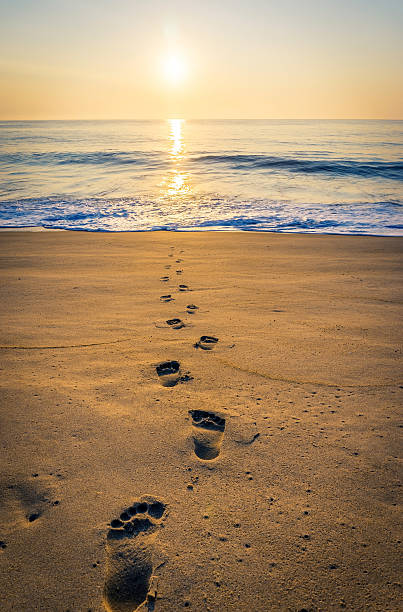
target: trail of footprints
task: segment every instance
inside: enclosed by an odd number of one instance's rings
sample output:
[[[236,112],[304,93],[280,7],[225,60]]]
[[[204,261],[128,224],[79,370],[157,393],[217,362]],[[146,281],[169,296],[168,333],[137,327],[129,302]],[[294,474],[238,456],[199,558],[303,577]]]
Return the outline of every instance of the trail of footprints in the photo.
[[[155,596],[149,592],[153,569],[153,543],[166,515],[166,507],[164,503],[150,496],[144,496],[122,511],[120,515],[111,521],[106,544],[106,573],[104,591],[104,606],[110,612],[133,612],[147,602],[149,610],[154,609]],[[211,461],[219,456],[224,435],[225,419],[212,412],[201,410],[189,410],[192,420],[191,431],[195,454],[201,461]],[[179,382],[186,382],[192,379],[189,372],[182,373],[179,361],[175,360],[162,361],[156,365],[156,372],[159,381],[163,387],[173,387]],[[202,335],[194,344],[195,348],[210,352],[220,340],[214,336]],[[172,330],[180,330],[187,324],[179,317],[173,317],[165,321]],[[195,315],[199,307],[192,303],[186,306],[186,314]],[[160,302],[167,303],[175,301],[175,297],[171,294],[160,295]],[[182,293],[192,290],[187,284],[179,284],[177,290]],[[171,277],[165,275],[160,278],[161,282],[168,283]],[[183,269],[176,269],[176,275],[182,275]],[[173,258],[173,246],[167,257]],[[168,264],[163,267],[169,271],[172,265]],[[182,263],[182,259],[178,258],[175,263]]]

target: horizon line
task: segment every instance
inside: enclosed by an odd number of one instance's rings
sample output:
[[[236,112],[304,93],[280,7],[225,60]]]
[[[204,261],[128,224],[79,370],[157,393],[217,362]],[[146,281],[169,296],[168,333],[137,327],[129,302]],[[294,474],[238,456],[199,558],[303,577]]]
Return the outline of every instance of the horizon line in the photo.
[[[125,118],[38,118],[17,118],[0,119],[0,123],[7,122],[25,122],[66,121],[76,122],[85,121],[110,121],[117,122],[132,121],[143,122],[179,120],[184,121],[403,121],[403,118],[369,118],[343,117],[333,118],[335,117],[322,118],[302,117],[298,118],[294,117],[272,118],[268,117],[250,118],[223,118],[217,117],[213,118],[201,117],[193,117],[189,118],[181,117],[138,118],[132,118],[129,117]]]

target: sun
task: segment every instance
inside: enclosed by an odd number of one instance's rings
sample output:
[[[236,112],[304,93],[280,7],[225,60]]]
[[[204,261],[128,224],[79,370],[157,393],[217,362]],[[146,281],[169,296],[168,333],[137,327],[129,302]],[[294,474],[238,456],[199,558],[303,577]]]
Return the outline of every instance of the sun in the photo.
[[[177,55],[171,55],[164,59],[164,75],[167,82],[172,85],[175,85],[180,83],[186,78],[188,70],[186,61],[181,57]]]

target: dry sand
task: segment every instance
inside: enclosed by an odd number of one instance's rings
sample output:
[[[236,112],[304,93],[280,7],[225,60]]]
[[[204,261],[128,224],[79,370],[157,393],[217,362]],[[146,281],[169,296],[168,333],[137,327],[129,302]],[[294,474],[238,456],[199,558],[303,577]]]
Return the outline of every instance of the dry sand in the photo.
[[[224,612],[363,610],[399,610],[398,553],[398,409],[403,383],[400,375],[401,255],[403,240],[396,238],[285,235],[262,233],[174,233],[92,234],[75,232],[33,233],[3,232],[0,237],[1,251],[2,462],[0,519],[1,611],[103,611],[102,596],[107,565],[109,590],[125,588],[143,598],[152,569],[151,594],[140,609],[171,612],[183,609]],[[115,532],[106,555],[108,523],[146,494],[156,500],[131,530]],[[157,365],[165,360],[178,361],[180,381],[176,377]],[[219,340],[198,347],[194,346],[203,334]],[[164,302],[159,296],[171,294],[173,300]],[[191,291],[178,291],[179,284],[187,285]],[[199,307],[188,314],[189,303]]]

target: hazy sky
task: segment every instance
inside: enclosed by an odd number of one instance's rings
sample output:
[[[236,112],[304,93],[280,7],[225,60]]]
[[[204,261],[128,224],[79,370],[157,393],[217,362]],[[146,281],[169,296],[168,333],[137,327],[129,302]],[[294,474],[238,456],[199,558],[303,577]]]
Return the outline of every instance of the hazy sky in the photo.
[[[0,0],[0,119],[31,119],[167,118],[403,118],[403,56],[401,38],[403,22],[403,2],[396,0],[6,0],[5,0]]]

